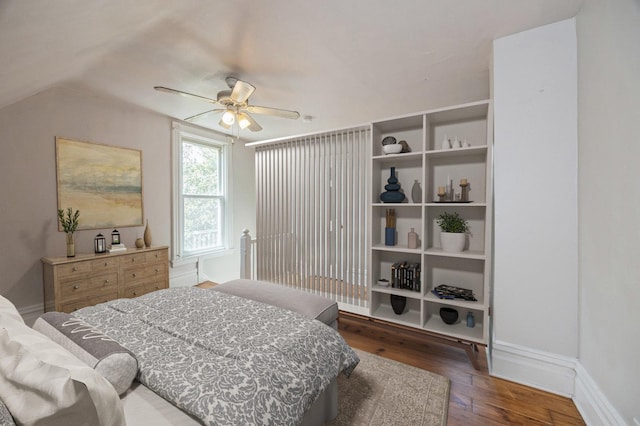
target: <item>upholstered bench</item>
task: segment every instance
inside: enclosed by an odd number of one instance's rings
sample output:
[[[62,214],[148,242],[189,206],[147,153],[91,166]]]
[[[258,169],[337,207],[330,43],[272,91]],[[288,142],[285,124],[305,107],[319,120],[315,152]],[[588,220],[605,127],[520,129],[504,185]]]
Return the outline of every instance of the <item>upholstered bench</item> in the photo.
[[[315,295],[280,285],[262,281],[242,279],[235,279],[212,287],[211,290],[218,291],[238,296],[279,307],[293,311],[318,320],[328,325],[337,330],[338,306],[336,302],[321,296]]]

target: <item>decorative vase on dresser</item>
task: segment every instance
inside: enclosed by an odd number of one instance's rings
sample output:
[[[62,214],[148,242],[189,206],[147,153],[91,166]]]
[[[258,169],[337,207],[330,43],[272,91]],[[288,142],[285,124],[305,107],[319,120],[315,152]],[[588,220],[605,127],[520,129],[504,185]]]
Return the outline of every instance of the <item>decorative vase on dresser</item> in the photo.
[[[75,257],[75,240],[73,231],[72,232],[66,233],[66,253],[67,257]]]
[[[143,239],[144,238],[138,237],[135,242],[136,249],[137,248],[143,248],[145,247],[145,243]]]
[[[151,247],[152,241],[151,231],[150,231],[148,223],[148,219],[147,219],[145,228],[144,233],[144,243],[146,247]]]

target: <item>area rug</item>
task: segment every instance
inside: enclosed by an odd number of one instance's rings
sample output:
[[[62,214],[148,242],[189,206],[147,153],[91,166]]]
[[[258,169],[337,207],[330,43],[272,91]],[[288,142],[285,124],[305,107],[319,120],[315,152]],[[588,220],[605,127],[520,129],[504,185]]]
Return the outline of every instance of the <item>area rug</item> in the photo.
[[[338,379],[339,401],[339,412],[337,418],[326,424],[331,426],[364,425],[370,426],[387,425],[446,426],[450,384],[449,379],[433,373],[356,349],[361,361],[350,377],[346,379],[342,374]]]

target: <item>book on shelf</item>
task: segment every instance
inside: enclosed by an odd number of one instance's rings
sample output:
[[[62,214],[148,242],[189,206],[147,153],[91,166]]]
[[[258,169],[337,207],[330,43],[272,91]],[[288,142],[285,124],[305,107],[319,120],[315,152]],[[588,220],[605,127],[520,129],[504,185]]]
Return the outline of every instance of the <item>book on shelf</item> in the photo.
[[[415,291],[421,291],[420,276],[420,263],[414,263],[411,264],[405,261],[400,262],[397,262],[392,265],[391,278],[391,284],[392,288],[405,289]]]
[[[451,300],[455,299],[459,299],[467,301],[478,301],[474,294],[472,290],[462,288],[454,286],[441,284],[430,291],[440,299],[447,299]]]

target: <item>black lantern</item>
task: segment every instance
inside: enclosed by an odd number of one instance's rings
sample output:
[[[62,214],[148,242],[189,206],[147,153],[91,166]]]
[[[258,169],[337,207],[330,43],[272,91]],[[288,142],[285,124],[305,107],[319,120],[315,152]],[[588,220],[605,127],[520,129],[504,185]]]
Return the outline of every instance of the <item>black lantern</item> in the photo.
[[[111,234],[112,241],[112,245],[119,245],[121,240],[120,239],[120,233],[115,229],[114,229]]]
[[[95,237],[94,242],[94,249],[95,253],[105,253],[107,249],[106,246],[106,241],[105,237],[101,234],[99,234]]]

